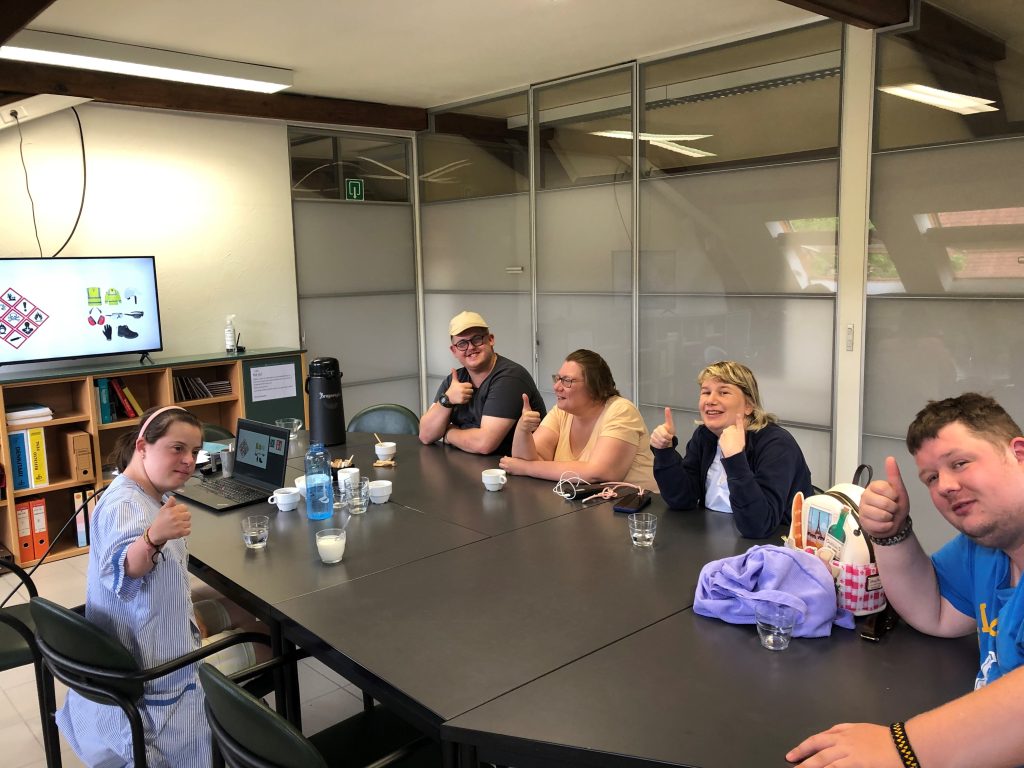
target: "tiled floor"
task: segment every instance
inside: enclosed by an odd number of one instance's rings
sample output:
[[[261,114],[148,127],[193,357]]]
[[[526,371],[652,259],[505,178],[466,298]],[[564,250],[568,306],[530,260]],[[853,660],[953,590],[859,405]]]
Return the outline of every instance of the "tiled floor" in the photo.
[[[3,750],[3,764],[8,768],[36,768],[45,766],[34,676],[31,665],[0,673],[0,744]],[[299,672],[303,727],[305,734],[313,733],[362,710],[361,692],[315,659],[307,659],[299,663]],[[87,556],[80,556],[44,565],[32,576],[40,595],[67,606],[79,605],[84,602],[87,564]],[[10,573],[0,576],[0,601],[19,583]],[[62,740],[63,766],[77,768],[83,765]],[[57,686],[58,703],[62,703],[66,690],[58,681]],[[11,602],[21,602],[26,599],[23,590],[13,597]]]

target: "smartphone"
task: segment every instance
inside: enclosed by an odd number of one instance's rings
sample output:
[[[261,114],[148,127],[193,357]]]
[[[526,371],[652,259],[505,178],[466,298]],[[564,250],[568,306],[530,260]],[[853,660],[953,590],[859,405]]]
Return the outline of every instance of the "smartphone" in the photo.
[[[641,495],[633,493],[615,501],[613,506],[614,512],[625,513],[634,513],[639,511],[651,503],[651,493],[645,493]]]

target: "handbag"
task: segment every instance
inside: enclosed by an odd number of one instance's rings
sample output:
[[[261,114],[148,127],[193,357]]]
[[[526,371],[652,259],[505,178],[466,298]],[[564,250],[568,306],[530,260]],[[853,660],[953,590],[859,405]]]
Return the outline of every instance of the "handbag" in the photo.
[[[838,483],[828,490],[805,497],[799,492],[793,499],[791,529],[785,545],[817,555],[829,568],[836,582],[838,605],[857,615],[867,615],[883,610],[887,604],[876,564],[873,545],[861,528],[859,518],[859,503],[865,486],[872,478],[871,466],[862,464],[855,470],[852,483]]]

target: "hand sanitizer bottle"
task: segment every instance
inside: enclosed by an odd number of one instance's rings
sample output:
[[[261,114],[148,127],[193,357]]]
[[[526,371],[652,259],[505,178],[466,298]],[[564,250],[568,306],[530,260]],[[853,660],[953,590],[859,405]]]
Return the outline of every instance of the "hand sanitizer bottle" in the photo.
[[[236,334],[233,322],[236,315],[232,314],[227,316],[224,332],[225,346],[226,354],[234,354],[237,352],[236,343]]]

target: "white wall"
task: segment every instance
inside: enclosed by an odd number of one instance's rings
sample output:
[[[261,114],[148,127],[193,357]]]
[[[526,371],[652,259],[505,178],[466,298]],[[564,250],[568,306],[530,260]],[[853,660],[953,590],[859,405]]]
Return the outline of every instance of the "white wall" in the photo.
[[[82,220],[62,256],[155,255],[157,265],[165,356],[222,352],[225,313],[237,313],[236,327],[248,349],[299,346],[296,280],[286,126],[275,123],[135,109],[90,103],[78,107],[85,134],[88,184]],[[66,111],[23,124],[25,160],[36,210],[43,253],[50,257],[68,237],[78,209],[82,182],[79,140],[73,113]],[[19,152],[18,130],[9,128],[0,134],[0,258],[38,255]]]

